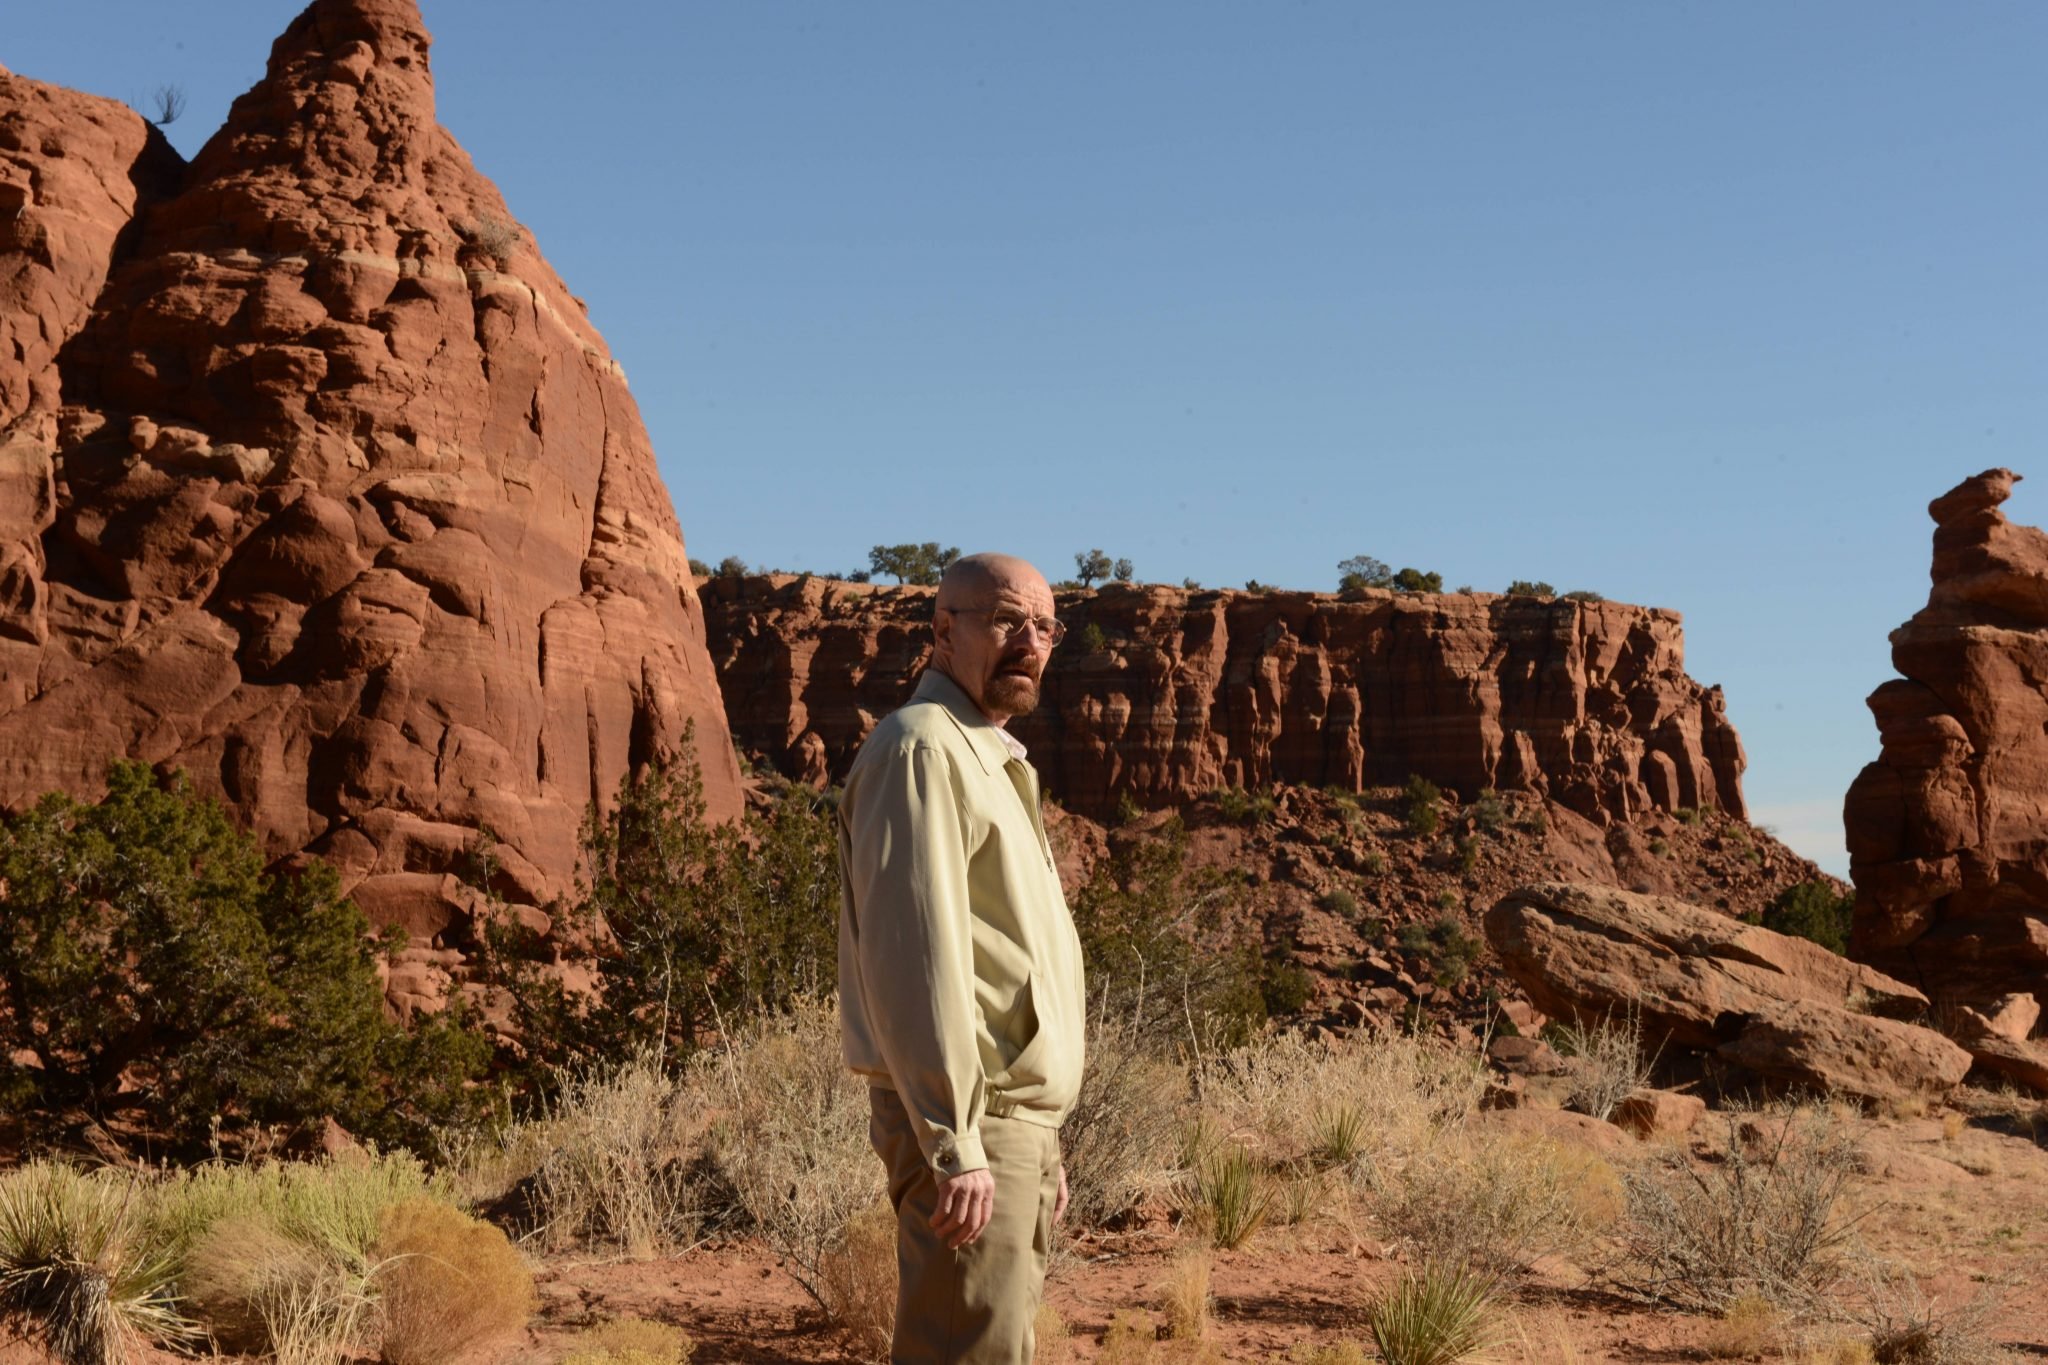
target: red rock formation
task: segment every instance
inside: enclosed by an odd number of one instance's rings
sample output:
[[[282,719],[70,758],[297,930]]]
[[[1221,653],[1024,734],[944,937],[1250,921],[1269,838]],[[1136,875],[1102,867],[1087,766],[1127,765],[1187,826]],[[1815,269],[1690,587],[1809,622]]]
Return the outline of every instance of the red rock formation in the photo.
[[[2048,992],[2048,534],[2009,522],[2000,509],[2019,475],[1994,469],[1965,481],[1929,505],[1936,527],[1928,605],[1892,634],[1893,663],[1903,677],[1881,684],[1868,700],[1881,734],[1881,755],[1860,773],[1846,796],[1845,824],[1857,897],[1852,953],[1937,995],[1985,1001],[2013,992]]]
[[[1743,754],[1717,688],[1703,688],[1685,676],[1679,615],[1661,609],[1478,595],[1251,593],[1115,586],[1059,596],[1070,633],[1049,667],[1040,710],[1014,725],[1061,801],[1084,814],[1105,815],[1126,792],[1143,806],[1174,804],[1217,787],[1285,782],[1348,787],[1397,784],[1418,772],[1469,797],[1485,787],[1536,791],[1603,822],[1653,809],[1705,805],[1741,815]],[[840,775],[874,720],[903,702],[929,648],[930,590],[875,588],[820,579],[711,579],[703,588],[710,641],[736,737],[793,774],[815,782]]]
[[[680,532],[625,379],[582,311],[436,117],[426,35],[413,0],[315,0],[275,43],[267,72],[183,174],[162,139],[122,107],[15,78],[0,78],[0,803],[17,805],[50,788],[91,795],[114,757],[186,767],[283,857],[306,851],[330,858],[373,918],[459,939],[473,896],[451,876],[485,827],[498,839],[498,890],[534,905],[569,886],[581,810],[611,794],[626,768],[696,724],[714,812],[737,812],[739,788]]]

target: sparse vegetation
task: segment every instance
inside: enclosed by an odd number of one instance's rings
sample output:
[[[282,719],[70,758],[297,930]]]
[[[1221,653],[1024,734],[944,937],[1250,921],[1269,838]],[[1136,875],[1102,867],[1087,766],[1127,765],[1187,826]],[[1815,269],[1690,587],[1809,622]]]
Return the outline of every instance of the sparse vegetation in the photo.
[[[1113,559],[1103,550],[1097,548],[1075,554],[1078,584],[1085,589],[1098,580],[1130,582],[1134,571],[1132,563],[1128,558]]]
[[[1496,790],[1488,788],[1481,791],[1471,808],[1470,813],[1477,830],[1494,834],[1507,824],[1510,816],[1509,809]]]
[[[1539,580],[1523,580],[1517,579],[1508,584],[1504,591],[1507,596],[1553,597],[1557,594],[1554,587],[1547,582]]]
[[[1270,792],[1248,791],[1239,785],[1219,790],[1215,798],[1218,810],[1226,819],[1239,824],[1258,824],[1271,819],[1277,810],[1277,800]]]
[[[1190,1204],[1205,1228],[1212,1245],[1222,1249],[1235,1249],[1249,1240],[1264,1223],[1276,1195],[1271,1181],[1246,1147],[1231,1141],[1211,1152],[1195,1169]]]
[[[1084,623],[1075,635],[1076,643],[1080,654],[1096,654],[1106,651],[1109,642],[1107,635],[1097,623],[1090,621]]]
[[[1552,1042],[1571,1065],[1571,1088],[1567,1103],[1571,1108],[1603,1121],[1609,1119],[1622,1100],[1647,1084],[1654,1059],[1645,1052],[1639,1016],[1630,1013],[1587,1022],[1564,1021],[1551,1029]]]
[[[1411,775],[1405,789],[1406,809],[1406,821],[1412,832],[1424,837],[1432,836],[1440,826],[1442,791],[1434,783],[1419,775]]]
[[[693,1353],[695,1344],[681,1329],[635,1317],[625,1317],[603,1323],[582,1333],[574,1350],[563,1358],[559,1365],[686,1365]]]
[[[1763,914],[1763,926],[1776,932],[1804,938],[1840,955],[1846,955],[1854,907],[1854,895],[1838,895],[1827,882],[1806,881],[1786,888]]]
[[[1842,1205],[1858,1158],[1853,1144],[1831,1119],[1809,1110],[1786,1114],[1759,1143],[1745,1139],[1731,1117],[1715,1162],[1701,1167],[1681,1152],[1660,1151],[1624,1174],[1628,1210],[1623,1225],[1623,1279],[1644,1297],[1699,1311],[1718,1312],[1748,1293],[1776,1304],[1802,1306],[1837,1276],[1836,1257],[1855,1221]]]
[[[149,1340],[179,1342],[191,1334],[190,1325],[179,1311],[174,1286],[175,1261],[150,1237],[145,1213],[134,1186],[114,1173],[87,1173],[59,1164],[37,1160],[0,1176],[0,1317],[42,1343],[62,1365],[104,1365],[125,1360]]]

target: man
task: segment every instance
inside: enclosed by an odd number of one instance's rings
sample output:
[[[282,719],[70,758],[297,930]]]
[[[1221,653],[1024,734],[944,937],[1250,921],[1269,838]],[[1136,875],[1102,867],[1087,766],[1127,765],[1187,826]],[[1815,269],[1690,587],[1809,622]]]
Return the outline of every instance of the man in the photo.
[[[871,1140],[885,1164],[898,1221],[899,1290],[892,1362],[1028,1363],[1053,1224],[1063,1215],[1068,1193],[1056,1135],[1076,1096],[1082,1071],[1084,1008],[1080,949],[1040,819],[1037,776],[1005,724],[1036,707],[1042,670],[1063,632],[1046,579],[1022,559],[984,553],[955,561],[937,591],[932,660],[910,702],[877,725],[854,762],[838,812],[843,895],[839,947],[842,1042],[847,1063],[871,1083]]]

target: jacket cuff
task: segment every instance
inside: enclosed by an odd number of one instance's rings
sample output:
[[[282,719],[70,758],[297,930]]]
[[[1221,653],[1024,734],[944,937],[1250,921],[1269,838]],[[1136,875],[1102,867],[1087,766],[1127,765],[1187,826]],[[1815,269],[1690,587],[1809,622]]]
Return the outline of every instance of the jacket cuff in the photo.
[[[986,1169],[988,1164],[979,1134],[943,1136],[928,1155],[928,1164],[939,1178],[948,1178],[975,1170]]]

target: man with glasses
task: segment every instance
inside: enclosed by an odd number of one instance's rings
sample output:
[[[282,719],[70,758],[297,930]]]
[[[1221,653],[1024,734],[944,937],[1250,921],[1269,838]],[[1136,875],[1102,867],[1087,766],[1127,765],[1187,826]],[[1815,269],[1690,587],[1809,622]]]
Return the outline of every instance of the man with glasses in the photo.
[[[840,1012],[845,1060],[871,1084],[871,1140],[885,1164],[898,1223],[899,1292],[892,1362],[1029,1362],[1051,1235],[1068,1199],[1057,1129],[1074,1104],[1082,1073],[1084,1008],[1080,949],[1041,822],[1037,776],[1005,724],[1036,707],[1043,668],[1063,632],[1048,583],[1030,563],[984,553],[951,564],[937,592],[933,656],[910,702],[878,724],[852,765],[838,813],[842,896],[839,945]]]

